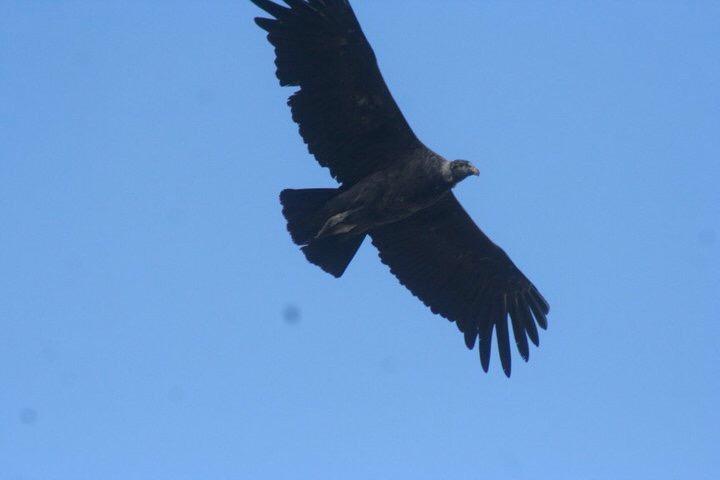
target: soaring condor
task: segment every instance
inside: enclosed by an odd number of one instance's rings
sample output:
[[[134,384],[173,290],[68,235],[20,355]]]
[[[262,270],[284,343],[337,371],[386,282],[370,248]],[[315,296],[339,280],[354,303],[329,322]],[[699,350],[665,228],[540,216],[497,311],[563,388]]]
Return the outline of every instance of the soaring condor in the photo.
[[[286,7],[267,0],[250,0],[273,18],[255,18],[276,51],[276,74],[282,86],[300,87],[288,100],[292,115],[311,154],[341,184],[339,188],[287,189],[279,194],[291,239],[300,246],[307,259],[335,277],[341,277],[366,235],[370,236],[382,259],[399,281],[434,312],[456,323],[470,350],[477,341],[482,368],[488,372],[492,334],[495,329],[501,365],[507,377],[511,372],[509,316],[517,349],[526,362],[529,357],[529,341],[539,346],[538,327],[546,329],[549,304],[504,252],[477,227],[450,190],[459,182],[480,172],[466,160],[449,161],[426,147],[414,134],[389,91],[381,75],[374,55],[348,0],[284,0]]]

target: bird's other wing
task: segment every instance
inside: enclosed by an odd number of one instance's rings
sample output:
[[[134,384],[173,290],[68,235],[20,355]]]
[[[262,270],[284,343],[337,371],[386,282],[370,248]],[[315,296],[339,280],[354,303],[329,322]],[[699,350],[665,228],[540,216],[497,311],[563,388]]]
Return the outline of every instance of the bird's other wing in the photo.
[[[537,326],[546,329],[549,306],[535,287],[512,262],[503,250],[492,242],[476,225],[450,191],[437,203],[399,222],[387,225],[370,232],[374,245],[378,248],[380,257],[402,284],[436,313],[454,322],[464,334],[467,347],[472,349],[479,337],[479,354],[483,369],[487,371],[489,367],[492,334],[495,329],[500,358],[505,375],[510,376],[511,368],[510,339],[507,317],[510,316],[515,343],[524,361],[529,358],[528,338],[537,346],[539,342]]]
[[[344,184],[349,185],[421,146],[391,95],[380,73],[375,56],[347,0],[285,0],[287,7],[265,0],[250,0],[275,18],[256,18],[254,22],[268,33],[267,39],[276,49],[276,74],[282,86],[300,86],[299,90],[289,98],[292,115],[309,150],[321,165],[329,168],[333,177]]]

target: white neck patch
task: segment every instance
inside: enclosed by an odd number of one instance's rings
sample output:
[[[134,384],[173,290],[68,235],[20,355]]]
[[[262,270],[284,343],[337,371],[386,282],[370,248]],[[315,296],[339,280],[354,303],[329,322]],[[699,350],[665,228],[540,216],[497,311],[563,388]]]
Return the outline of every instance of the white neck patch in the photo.
[[[453,183],[454,179],[453,178],[451,166],[451,162],[446,160],[447,161],[444,161],[441,167],[441,173],[443,177],[443,179],[447,181],[449,183]]]

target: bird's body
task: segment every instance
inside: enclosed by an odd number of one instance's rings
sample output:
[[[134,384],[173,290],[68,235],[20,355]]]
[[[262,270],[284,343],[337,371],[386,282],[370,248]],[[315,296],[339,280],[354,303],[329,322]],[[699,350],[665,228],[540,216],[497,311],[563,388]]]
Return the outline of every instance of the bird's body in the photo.
[[[435,312],[456,323],[470,349],[478,342],[482,368],[488,370],[492,335],[495,330],[501,362],[505,373],[510,376],[509,316],[518,351],[526,361],[529,355],[528,340],[539,345],[537,325],[546,329],[549,306],[542,296],[502,250],[477,227],[450,190],[469,175],[478,175],[478,170],[465,160],[449,161],[423,145],[415,136],[391,95],[379,71],[374,54],[347,0],[283,0],[287,7],[265,0],[250,0],[274,18],[255,18],[276,50],[276,73],[281,85],[300,87],[287,101],[309,151],[342,185],[338,188],[286,189],[279,195],[290,236],[300,246],[307,259],[335,277],[341,277],[365,237],[370,236],[382,259],[399,281]]]
[[[437,201],[453,187],[456,182],[450,171],[450,162],[425,147],[409,153],[413,160],[399,159],[386,168],[372,174],[339,193],[329,200],[318,213],[323,220],[323,226],[317,233],[318,238],[331,235],[343,234],[358,235],[365,234],[378,227],[405,219],[418,211],[428,207]]]

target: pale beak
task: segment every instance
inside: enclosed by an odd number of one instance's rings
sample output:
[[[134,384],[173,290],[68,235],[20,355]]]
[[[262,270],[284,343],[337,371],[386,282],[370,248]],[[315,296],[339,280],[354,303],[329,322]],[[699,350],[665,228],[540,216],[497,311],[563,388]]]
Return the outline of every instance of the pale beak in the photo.
[[[471,167],[471,171],[473,175],[478,176],[479,176],[480,172],[479,171],[476,167],[472,166]]]

